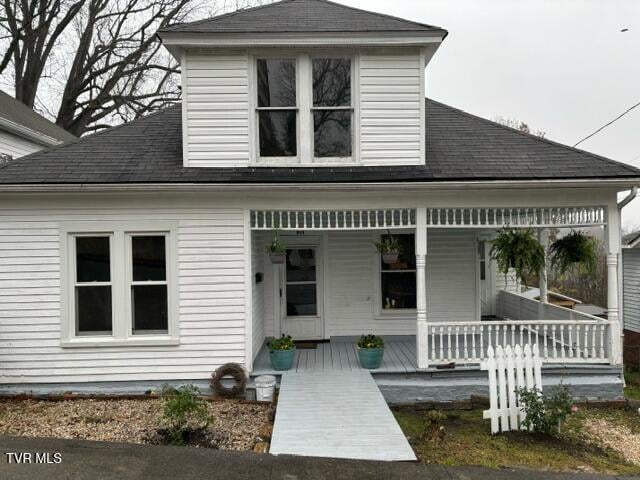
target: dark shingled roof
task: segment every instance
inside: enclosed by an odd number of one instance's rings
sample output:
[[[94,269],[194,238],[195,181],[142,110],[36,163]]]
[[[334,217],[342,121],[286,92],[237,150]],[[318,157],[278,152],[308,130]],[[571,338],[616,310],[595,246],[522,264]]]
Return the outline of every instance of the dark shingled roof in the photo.
[[[203,20],[175,25],[160,30],[160,35],[164,32],[205,33],[276,33],[299,32],[311,33],[318,32],[438,32],[446,34],[444,29],[391,16],[362,10],[325,0],[282,0],[282,1],[252,8],[240,10]]]
[[[621,244],[624,246],[630,246],[635,243],[634,242],[640,238],[640,230],[638,230],[627,234],[623,236],[621,240]]]
[[[57,125],[35,112],[26,105],[4,92],[0,90],[0,117],[22,126],[26,127],[34,131],[64,142],[73,140],[78,138]]]
[[[426,165],[412,166],[295,167],[184,168],[182,159],[181,108],[177,105],[148,116],[66,144],[11,161],[0,169],[0,184],[144,183],[238,183],[305,182],[309,183],[332,182],[424,182],[453,181],[640,178],[640,170],[596,155],[511,129],[427,98]]]

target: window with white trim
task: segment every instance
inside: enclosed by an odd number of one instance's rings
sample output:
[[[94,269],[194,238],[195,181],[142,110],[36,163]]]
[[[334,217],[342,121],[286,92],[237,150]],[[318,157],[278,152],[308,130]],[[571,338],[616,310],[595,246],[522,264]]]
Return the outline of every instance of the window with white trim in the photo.
[[[86,343],[111,345],[115,344],[149,343],[176,343],[178,333],[176,299],[172,277],[175,272],[176,238],[175,225],[171,222],[152,222],[148,225],[136,227],[134,223],[124,222],[106,229],[102,223],[88,222],[75,225],[61,225],[62,252],[67,280],[63,300],[63,311],[67,319],[62,336],[63,346]]]
[[[74,309],[75,331],[77,335],[110,335],[112,331],[112,312],[113,308],[111,248],[112,235],[76,235],[72,244],[73,255],[75,259],[74,278]]]
[[[352,90],[353,80],[353,61],[351,55],[331,56],[316,54],[301,53],[291,57],[285,56],[277,58],[259,56],[255,58],[255,86],[254,99],[256,110],[256,156],[259,163],[311,164],[316,163],[345,163],[353,160],[354,133],[353,128],[354,111]]]
[[[379,303],[382,313],[396,313],[400,311],[412,311],[416,309],[416,269],[415,246],[415,234],[394,234],[394,237],[399,241],[401,248],[397,260],[393,263],[388,264],[384,262],[382,255],[377,254],[380,258],[380,294]],[[382,235],[383,240],[387,235]]]

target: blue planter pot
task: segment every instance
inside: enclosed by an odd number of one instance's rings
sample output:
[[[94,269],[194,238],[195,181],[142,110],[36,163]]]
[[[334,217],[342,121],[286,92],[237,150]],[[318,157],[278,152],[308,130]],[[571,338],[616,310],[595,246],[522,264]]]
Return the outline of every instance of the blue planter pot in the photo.
[[[275,370],[288,370],[292,367],[295,355],[296,348],[289,350],[270,350],[270,357],[271,367]]]
[[[376,369],[380,367],[383,358],[384,352],[384,348],[359,348],[358,346],[357,350],[361,366],[367,369]]]

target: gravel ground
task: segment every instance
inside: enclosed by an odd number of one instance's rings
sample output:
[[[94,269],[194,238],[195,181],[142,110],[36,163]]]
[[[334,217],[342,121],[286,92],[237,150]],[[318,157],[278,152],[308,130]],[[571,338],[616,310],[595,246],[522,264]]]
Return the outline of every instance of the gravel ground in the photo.
[[[157,443],[156,430],[161,427],[161,401],[157,399],[131,400],[106,400],[78,399],[63,401],[5,400],[0,402],[0,433],[11,435],[31,437],[50,437],[136,443]],[[213,422],[209,428],[216,440],[217,447],[221,449],[234,450],[252,450],[258,431],[266,424],[271,424],[271,405],[246,403],[230,400],[225,401],[208,402]]]
[[[612,449],[629,462],[640,466],[640,433],[632,431],[628,426],[609,421],[603,418],[593,418],[591,419],[586,419],[583,424],[583,431],[590,440],[599,445]]]

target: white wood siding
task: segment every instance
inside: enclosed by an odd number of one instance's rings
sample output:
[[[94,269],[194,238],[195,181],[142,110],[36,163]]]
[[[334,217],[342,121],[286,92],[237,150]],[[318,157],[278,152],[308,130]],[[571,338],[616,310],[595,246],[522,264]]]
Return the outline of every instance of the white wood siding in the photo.
[[[75,207],[61,210],[0,209],[0,382],[10,383],[192,379],[206,379],[216,367],[226,362],[245,362],[245,289],[243,241],[243,209],[169,208],[137,209],[126,207],[116,209]],[[60,252],[59,221],[105,221],[128,221],[178,220],[178,279],[179,317],[180,346],[166,346],[61,348],[60,285]]]
[[[623,301],[624,323],[624,328],[636,332],[640,332],[640,248],[632,248],[630,249],[623,249]]]
[[[375,281],[376,271],[374,263],[377,258],[373,244],[373,235],[369,232],[329,232],[327,239],[327,257],[324,282],[325,300],[325,337],[359,335],[365,332],[390,335],[414,335],[416,331],[416,315],[395,316],[375,315]],[[479,319],[477,290],[477,267],[475,233],[471,231],[428,230],[427,273],[427,302],[428,320],[433,322],[460,321],[474,321]],[[271,268],[267,268],[265,279],[265,330],[267,336],[274,336],[273,295],[273,277]]]
[[[360,57],[359,67],[360,115],[360,149],[361,163],[368,165],[386,165],[419,164],[425,161],[421,138],[424,131],[424,95],[423,86],[424,64],[417,49],[406,51],[402,53],[385,54],[363,53]]]
[[[187,128],[182,140],[186,142],[187,165],[193,167],[227,167],[248,165],[250,156],[249,117],[249,79],[248,56],[244,54],[232,54],[222,55],[210,53],[188,53],[185,58],[183,81],[187,83],[182,95],[187,103],[183,111],[187,118],[183,120],[183,128]]]
[[[12,133],[0,130],[0,153],[7,154],[15,158],[21,157],[43,149],[43,146],[25,139]]]

